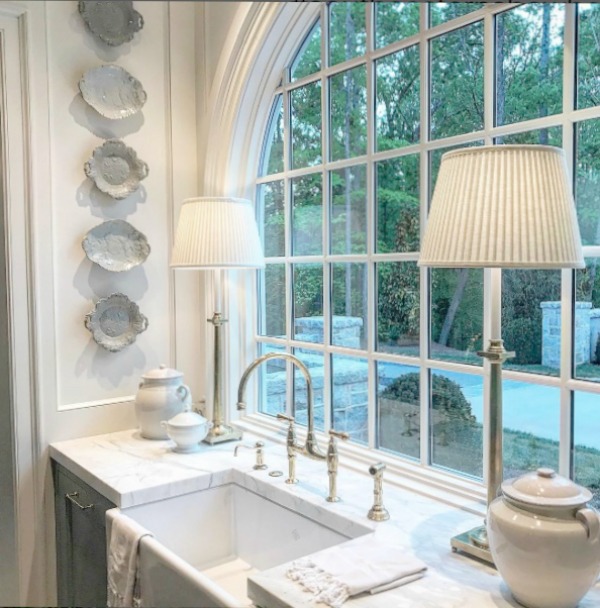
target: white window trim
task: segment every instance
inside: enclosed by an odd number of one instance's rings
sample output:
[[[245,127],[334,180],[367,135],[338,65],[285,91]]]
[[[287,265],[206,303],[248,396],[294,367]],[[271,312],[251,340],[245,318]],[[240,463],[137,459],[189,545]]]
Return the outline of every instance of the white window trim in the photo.
[[[364,56],[279,87],[281,76],[293,57],[301,40],[310,30],[320,10],[325,15],[325,3],[253,3],[242,6],[230,35],[233,53],[218,70],[218,81],[209,105],[219,120],[212,121],[208,136],[208,149],[215,152],[206,161],[206,185],[213,190],[253,198],[256,184],[274,181],[284,173],[256,179],[263,140],[275,94],[327,77],[330,72],[342,71],[365,62]],[[428,152],[481,139],[487,145],[497,136],[554,126],[562,127],[569,168],[572,172],[572,131],[574,122],[600,117],[600,107],[572,109],[572,85],[564,87],[564,113],[494,128],[492,104],[486,104],[485,125],[481,131],[417,144],[393,151],[373,152],[373,142],[369,144],[370,155],[285,172],[287,178],[322,171],[409,154],[420,153],[422,163],[428,163]],[[224,351],[228,364],[225,371],[225,403],[234,404],[238,380],[243,370],[256,354],[256,342],[279,343],[290,348],[291,340],[255,336],[256,309],[255,286],[255,276],[237,274],[236,307],[232,300],[233,289],[224,297],[224,309],[230,320]],[[485,97],[494,90],[490,67],[494,60],[492,37],[494,15],[515,8],[512,3],[490,5],[444,24],[428,29],[388,47],[367,51],[367,61],[419,42],[421,55],[421,104],[427,104],[429,76],[426,59],[429,39],[484,18]],[[465,499],[484,505],[483,484],[436,468],[428,467],[376,451],[376,458],[389,461],[400,479],[414,479],[413,489],[426,493],[443,486],[448,492],[445,500],[463,507]],[[569,440],[571,429],[571,391],[582,390],[600,394],[600,385],[568,378],[568,366],[563,365],[561,375],[554,377],[505,370],[502,378],[554,387],[560,390],[561,444],[558,466],[562,475],[569,475]],[[255,413],[254,405],[258,397],[257,381],[249,385],[247,415],[238,423],[276,441],[284,442],[284,434],[279,425],[267,416]],[[394,357],[394,361],[418,366],[427,371],[433,368],[484,376],[484,393],[489,395],[489,363],[480,368],[430,359],[423,345],[419,358]],[[561,356],[568,361],[571,341],[571,298],[572,272],[563,270],[561,300],[562,314]],[[573,83],[575,6],[566,4],[565,53],[563,82]],[[357,445],[344,445],[339,448],[349,462],[371,462],[375,453]],[[486,269],[484,296],[484,342],[489,339],[491,323],[489,302],[492,276]],[[414,253],[359,256],[362,262],[416,260]],[[354,350],[309,343],[305,347],[329,353],[357,355]],[[428,423],[427,392],[421,390],[421,423]],[[427,302],[426,268],[421,270],[421,302]],[[428,441],[421,441],[422,461],[426,460],[429,450]],[[600,247],[585,247],[584,255],[599,255]],[[428,180],[421,180],[421,196],[427,198]],[[428,5],[421,4],[421,21],[427,18]],[[426,214],[422,206],[421,231],[425,228]],[[229,412],[229,419],[240,418],[232,406]],[[207,286],[207,302],[213,302],[212,289]],[[370,395],[369,412],[374,411],[374,396]],[[374,439],[374,426],[370,422],[369,439]],[[377,353],[377,359],[386,360],[385,354]],[[327,261],[334,261],[335,256],[324,255]],[[426,318],[427,312],[421,305],[421,315]],[[306,259],[294,258],[294,262],[310,261]],[[484,444],[484,461],[487,450]]]

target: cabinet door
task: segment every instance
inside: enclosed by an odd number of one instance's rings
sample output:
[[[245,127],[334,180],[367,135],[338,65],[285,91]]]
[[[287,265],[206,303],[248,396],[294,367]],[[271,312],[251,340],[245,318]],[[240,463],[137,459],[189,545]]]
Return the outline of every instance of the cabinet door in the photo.
[[[81,607],[91,607],[106,606],[107,592],[105,511],[116,506],[60,465],[54,463],[57,559],[58,606]]]

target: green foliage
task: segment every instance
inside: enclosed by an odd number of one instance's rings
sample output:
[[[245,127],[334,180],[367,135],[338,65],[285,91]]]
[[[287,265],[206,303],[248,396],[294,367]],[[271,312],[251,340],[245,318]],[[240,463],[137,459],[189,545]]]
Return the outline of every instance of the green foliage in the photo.
[[[432,137],[436,139],[465,133],[482,129],[484,122],[483,65],[483,22],[480,21],[433,39],[431,43],[431,97],[430,101],[431,131]]]
[[[454,381],[435,373],[432,377],[431,398],[431,403],[433,410],[444,413],[448,419],[471,423],[475,421],[469,401],[464,397],[460,385]],[[419,406],[420,382],[420,375],[417,371],[401,375],[393,380],[391,384],[381,393],[381,397],[405,403],[411,405]]]
[[[544,270],[504,270],[502,276],[502,334],[507,350],[515,351],[515,358],[510,360],[511,364],[536,365],[541,363],[542,345],[542,324],[543,314],[539,304],[544,301],[555,301],[560,300],[560,271]]]
[[[592,4],[580,4],[578,8],[579,21],[578,26],[578,78],[579,82],[577,104],[578,109],[600,104],[600,6]]]
[[[508,350],[515,350],[515,357],[511,359],[511,363],[520,365],[539,364],[541,359],[542,324],[540,315],[536,313],[535,318],[512,318],[506,321],[502,328],[502,335]]]

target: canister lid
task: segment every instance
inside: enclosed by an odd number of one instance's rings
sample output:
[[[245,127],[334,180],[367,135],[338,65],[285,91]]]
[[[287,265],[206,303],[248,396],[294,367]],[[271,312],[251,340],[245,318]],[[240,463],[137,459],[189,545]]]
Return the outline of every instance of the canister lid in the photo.
[[[552,469],[543,467],[517,478],[508,480],[502,483],[502,492],[511,499],[531,505],[555,507],[575,507],[586,503],[591,500],[592,494],[589,490],[558,474]]]
[[[157,368],[149,371],[142,375],[142,378],[151,380],[162,379],[170,379],[179,378],[183,377],[183,373],[177,370],[172,368],[168,368],[165,364],[162,364]]]
[[[206,418],[194,411],[191,411],[191,407],[188,403],[185,407],[184,411],[177,414],[168,421],[168,426],[185,427],[189,427],[198,426],[206,422]]]

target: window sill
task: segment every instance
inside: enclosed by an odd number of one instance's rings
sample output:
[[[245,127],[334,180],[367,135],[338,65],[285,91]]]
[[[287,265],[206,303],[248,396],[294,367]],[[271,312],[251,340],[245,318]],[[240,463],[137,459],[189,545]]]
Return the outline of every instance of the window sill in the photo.
[[[339,441],[338,446],[340,466],[363,475],[368,475],[368,466],[380,461],[386,464],[385,483],[395,487],[405,489],[474,514],[484,517],[486,513],[486,491],[480,482],[460,477],[450,472],[438,470],[392,456],[383,452],[378,452],[356,444]],[[252,414],[233,422],[236,426],[281,446],[285,450],[286,427],[271,417],[261,414]],[[326,446],[328,439],[323,433],[315,432],[320,446]],[[297,434],[299,441],[303,441],[306,435],[305,429],[297,426]]]

